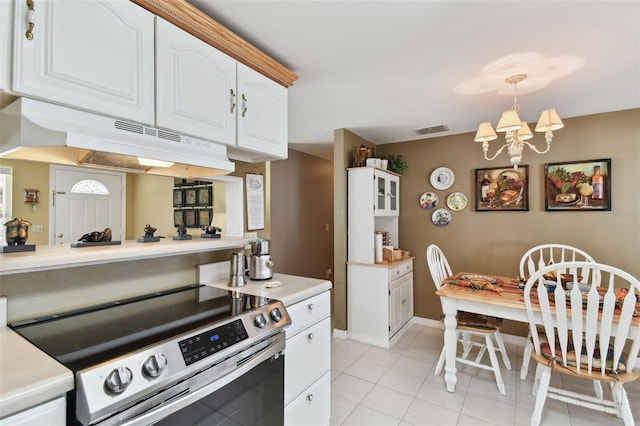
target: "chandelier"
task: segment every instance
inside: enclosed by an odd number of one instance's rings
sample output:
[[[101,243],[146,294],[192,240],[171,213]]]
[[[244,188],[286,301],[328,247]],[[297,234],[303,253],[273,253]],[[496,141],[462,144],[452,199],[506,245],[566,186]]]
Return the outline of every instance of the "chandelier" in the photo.
[[[549,151],[553,135],[553,131],[561,129],[564,125],[554,109],[548,109],[543,111],[535,128],[535,132],[544,132],[546,141],[546,149],[540,150],[526,140],[533,138],[533,135],[527,123],[521,120],[518,113],[520,108],[517,102],[517,85],[527,77],[525,73],[507,77],[504,82],[514,85],[514,104],[511,110],[504,111],[495,130],[495,132],[490,122],[484,122],[480,124],[477,132],[474,141],[482,143],[482,148],[485,159],[490,160],[494,159],[506,148],[512,164],[516,170],[521,161],[523,149],[525,145],[538,154],[543,154]],[[496,132],[505,132],[505,143],[491,158],[488,155],[489,142],[498,138]]]

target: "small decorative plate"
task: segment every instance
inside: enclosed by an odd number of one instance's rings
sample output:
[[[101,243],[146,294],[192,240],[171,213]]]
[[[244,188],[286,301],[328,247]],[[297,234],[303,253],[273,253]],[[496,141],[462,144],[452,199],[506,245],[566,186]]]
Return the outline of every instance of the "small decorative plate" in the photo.
[[[467,207],[468,201],[466,195],[460,192],[452,192],[447,198],[447,205],[451,210],[456,211],[460,211]]]
[[[446,209],[441,208],[434,211],[432,215],[432,221],[434,225],[439,226],[444,226],[448,225],[451,221],[452,216],[450,211]]]
[[[432,192],[424,192],[420,197],[420,201],[419,199],[420,204],[423,209],[432,209],[434,208],[438,205],[439,201],[439,197],[436,193]]]
[[[461,276],[462,280],[477,281],[485,281],[492,284],[498,283],[496,279],[492,277],[484,275],[472,274],[466,274]]]
[[[445,190],[449,188],[453,185],[455,179],[455,175],[449,168],[445,167],[439,167],[433,171],[430,177],[430,182],[433,187],[438,190]]]

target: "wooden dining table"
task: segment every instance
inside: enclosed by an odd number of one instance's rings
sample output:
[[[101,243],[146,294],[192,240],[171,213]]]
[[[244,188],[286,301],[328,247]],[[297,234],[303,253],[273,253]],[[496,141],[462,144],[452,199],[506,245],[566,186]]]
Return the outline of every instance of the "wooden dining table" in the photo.
[[[440,297],[444,316],[445,380],[447,391],[454,393],[457,381],[456,356],[457,349],[456,316],[458,311],[469,312],[527,323],[529,322],[524,300],[524,291],[518,287],[517,278],[462,272],[445,279],[442,286],[436,293]],[[452,283],[464,276],[474,276],[481,275],[496,279],[496,285],[502,291],[485,290]],[[635,317],[629,332],[629,337],[634,337],[640,330],[640,318]],[[541,316],[534,314],[534,319],[541,324]]]

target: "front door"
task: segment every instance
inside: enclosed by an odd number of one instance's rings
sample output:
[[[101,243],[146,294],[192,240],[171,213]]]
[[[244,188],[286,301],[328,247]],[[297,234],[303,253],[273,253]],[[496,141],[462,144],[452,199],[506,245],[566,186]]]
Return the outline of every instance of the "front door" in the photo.
[[[49,240],[52,244],[68,244],[75,242],[85,234],[94,231],[103,231],[106,227],[111,228],[113,241],[123,240],[125,228],[125,195],[126,175],[122,173],[61,166],[51,165],[51,182],[53,182],[51,216],[50,220],[52,233]]]

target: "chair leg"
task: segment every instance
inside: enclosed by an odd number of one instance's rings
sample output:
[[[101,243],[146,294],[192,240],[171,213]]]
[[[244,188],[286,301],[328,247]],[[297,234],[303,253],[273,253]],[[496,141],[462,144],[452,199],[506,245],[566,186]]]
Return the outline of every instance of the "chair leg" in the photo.
[[[503,340],[499,331],[500,330],[496,330],[495,335],[495,336],[499,350],[502,356],[502,358],[506,368],[511,371],[511,366]]]
[[[440,374],[444,365],[445,359],[445,348],[443,347],[438,361],[435,370],[435,374],[438,375]]]
[[[594,387],[594,391],[597,398],[601,400],[603,399],[603,393],[602,386],[600,381],[594,380],[593,383]]]
[[[542,366],[541,364],[538,364],[538,368],[536,370],[536,382],[539,382],[539,386],[536,393],[536,399],[533,413],[531,419],[531,426],[538,426],[541,420],[541,416],[544,405],[548,391],[551,374],[551,368]]]
[[[501,375],[500,368],[491,337],[488,333],[485,337],[486,344],[496,381],[500,394],[506,395],[505,387]]]
[[[532,394],[535,395],[537,394],[540,383],[540,378],[542,371],[543,367],[544,368],[541,364],[537,364],[535,376],[533,385],[532,390]]]
[[[529,338],[527,338],[527,342],[524,349],[523,360],[521,368],[520,376],[521,380],[526,380],[526,379],[528,372],[528,368],[533,348],[533,346],[529,340]]]
[[[627,395],[622,383],[618,382],[613,384],[612,389],[613,399],[617,406],[620,412],[622,418],[625,426],[630,426],[634,425],[633,417]]]

